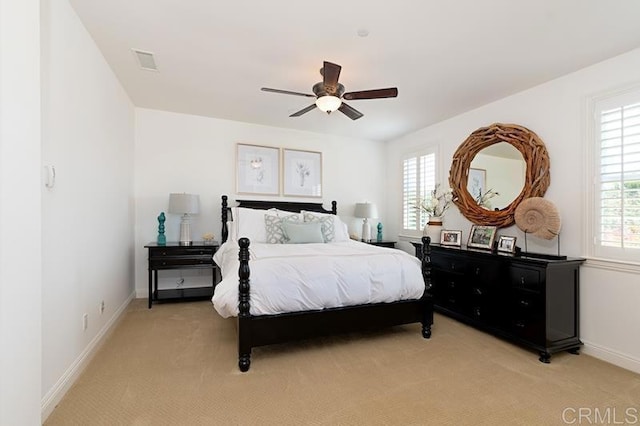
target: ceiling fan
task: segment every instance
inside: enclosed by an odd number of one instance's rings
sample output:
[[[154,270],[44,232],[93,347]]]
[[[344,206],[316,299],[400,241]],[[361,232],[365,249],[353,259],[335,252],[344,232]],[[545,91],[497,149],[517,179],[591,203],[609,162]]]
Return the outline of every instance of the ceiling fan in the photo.
[[[324,61],[323,66],[319,71],[323,77],[323,81],[315,84],[312,88],[313,94],[309,94],[292,91],[261,87],[261,91],[317,98],[315,103],[305,108],[290,115],[290,117],[298,117],[312,110],[317,107],[321,110],[329,114],[337,109],[353,120],[361,118],[363,114],[350,106],[343,102],[343,99],[349,100],[374,99],[396,97],[398,93],[397,88],[390,88],[359,91],[345,93],[345,87],[338,82],[341,66],[330,62]]]

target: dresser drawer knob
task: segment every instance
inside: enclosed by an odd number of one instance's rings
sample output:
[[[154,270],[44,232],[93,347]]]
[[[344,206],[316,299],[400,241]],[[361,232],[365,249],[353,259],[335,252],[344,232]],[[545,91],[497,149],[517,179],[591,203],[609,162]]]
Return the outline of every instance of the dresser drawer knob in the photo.
[[[482,289],[478,288],[473,288],[473,293],[476,295],[481,295],[483,294]]]
[[[450,289],[451,287],[452,289],[456,287],[456,285],[455,281],[449,281],[448,285]]]
[[[480,267],[478,267],[475,269],[475,273],[476,275],[480,275],[481,270]]]
[[[529,302],[526,300],[520,300],[520,305],[524,307],[528,307],[529,306]]]
[[[520,321],[517,321],[515,324],[516,327],[522,329],[526,326],[525,325],[524,322]]]
[[[521,276],[521,280],[520,280],[522,285],[526,284],[525,283],[525,277],[523,276]]]

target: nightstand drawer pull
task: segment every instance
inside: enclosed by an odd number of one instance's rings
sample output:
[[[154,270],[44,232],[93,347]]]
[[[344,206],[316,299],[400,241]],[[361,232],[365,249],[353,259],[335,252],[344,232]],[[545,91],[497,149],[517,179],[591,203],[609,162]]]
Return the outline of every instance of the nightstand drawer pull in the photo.
[[[473,293],[474,295],[478,295],[479,296],[483,294],[483,293],[482,289],[475,287],[473,289]]]
[[[529,307],[530,304],[529,301],[525,300],[520,300],[520,302],[519,302],[521,306],[525,307]]]

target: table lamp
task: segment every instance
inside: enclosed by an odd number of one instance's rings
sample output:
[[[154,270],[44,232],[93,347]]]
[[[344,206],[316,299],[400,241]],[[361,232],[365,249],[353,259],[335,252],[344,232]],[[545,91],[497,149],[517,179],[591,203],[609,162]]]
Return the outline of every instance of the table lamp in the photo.
[[[180,232],[179,245],[192,245],[190,223],[190,215],[199,213],[199,195],[180,193],[171,193],[170,195],[168,212],[172,214],[183,214],[180,226]]]
[[[356,203],[355,211],[354,215],[358,218],[363,218],[363,224],[361,237],[362,241],[367,242],[371,240],[371,233],[370,226],[368,222],[368,218],[373,218],[378,217],[377,209],[375,204],[370,203],[367,202],[363,203]]]

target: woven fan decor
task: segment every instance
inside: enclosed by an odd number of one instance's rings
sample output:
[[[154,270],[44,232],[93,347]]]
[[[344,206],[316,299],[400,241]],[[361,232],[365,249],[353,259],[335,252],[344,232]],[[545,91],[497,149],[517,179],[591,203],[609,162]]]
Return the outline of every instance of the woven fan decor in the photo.
[[[525,232],[544,239],[550,240],[554,238],[559,234],[561,226],[561,218],[555,205],[551,202],[540,197],[532,197],[521,202],[515,211],[515,222],[519,229]]]

